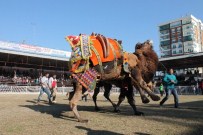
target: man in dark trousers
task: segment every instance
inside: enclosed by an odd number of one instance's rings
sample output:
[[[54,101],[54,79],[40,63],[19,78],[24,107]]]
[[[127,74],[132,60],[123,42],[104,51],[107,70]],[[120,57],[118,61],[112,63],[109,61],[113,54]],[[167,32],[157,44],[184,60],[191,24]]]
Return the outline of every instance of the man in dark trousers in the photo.
[[[177,108],[179,107],[179,101],[177,92],[174,86],[176,83],[177,85],[177,80],[175,75],[172,73],[174,72],[173,69],[169,69],[167,74],[165,75],[163,80],[165,85],[165,91],[166,95],[160,103],[160,107],[161,106],[163,105],[165,101],[167,101],[170,95],[173,94],[175,103],[174,107]]]

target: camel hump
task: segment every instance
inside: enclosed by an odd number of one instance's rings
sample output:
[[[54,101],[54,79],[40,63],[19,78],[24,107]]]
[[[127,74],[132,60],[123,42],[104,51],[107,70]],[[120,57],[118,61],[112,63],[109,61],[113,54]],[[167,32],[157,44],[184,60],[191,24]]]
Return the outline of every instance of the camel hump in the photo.
[[[109,48],[110,44],[109,46],[109,40],[104,36],[101,37],[103,38],[106,48],[106,55],[108,58],[109,54]]]
[[[107,58],[109,55],[109,42],[107,38],[105,36],[98,34],[97,36],[96,34],[96,38],[100,43],[101,45],[103,50],[103,54],[104,58]]]

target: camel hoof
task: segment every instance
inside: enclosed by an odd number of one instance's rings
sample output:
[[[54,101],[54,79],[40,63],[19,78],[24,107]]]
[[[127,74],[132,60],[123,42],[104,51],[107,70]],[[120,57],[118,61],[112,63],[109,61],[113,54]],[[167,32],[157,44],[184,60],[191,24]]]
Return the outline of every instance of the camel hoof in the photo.
[[[134,114],[134,115],[139,116],[144,116],[144,113],[142,112],[136,111]]]
[[[152,97],[151,95],[151,99],[154,101],[159,101],[160,99],[161,98],[157,95],[153,95]]]
[[[78,120],[78,122],[84,123],[88,123],[88,120],[86,119],[82,120]]]
[[[146,103],[145,104],[150,102],[150,100],[149,99],[145,97],[146,98],[142,98],[142,103]]]

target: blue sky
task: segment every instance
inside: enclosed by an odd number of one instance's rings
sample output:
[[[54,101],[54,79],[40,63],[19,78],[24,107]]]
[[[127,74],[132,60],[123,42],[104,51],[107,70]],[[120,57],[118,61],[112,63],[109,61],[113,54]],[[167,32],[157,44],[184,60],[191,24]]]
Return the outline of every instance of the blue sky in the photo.
[[[154,42],[154,49],[159,53],[159,44],[158,25],[167,21],[179,18],[188,14],[192,14],[203,21],[203,0],[130,0],[79,0],[75,1],[73,0],[0,0],[0,40],[5,41],[11,41],[19,43],[24,42],[28,44],[69,51],[71,50],[69,45],[65,40],[65,36],[70,35],[78,35],[79,33],[90,34],[93,32],[100,33],[108,37],[113,38],[122,39],[124,50],[130,52],[134,52],[134,47],[137,42],[142,42],[148,39],[152,39]]]

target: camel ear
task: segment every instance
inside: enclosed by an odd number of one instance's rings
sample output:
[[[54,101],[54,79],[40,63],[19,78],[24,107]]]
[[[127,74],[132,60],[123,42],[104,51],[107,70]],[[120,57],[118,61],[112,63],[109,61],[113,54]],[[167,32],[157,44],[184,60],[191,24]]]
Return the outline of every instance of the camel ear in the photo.
[[[149,44],[152,49],[153,49],[153,41],[151,40],[147,40],[143,43],[145,43]]]
[[[153,41],[151,40],[146,40],[145,43],[149,43],[149,44],[153,45]]]
[[[153,40],[149,40],[149,44],[151,44],[151,48],[153,49]]]
[[[153,44],[153,40],[149,40],[149,42],[152,46]]]
[[[135,51],[136,49],[140,49],[142,46],[143,45],[139,42],[138,42],[135,47]]]

